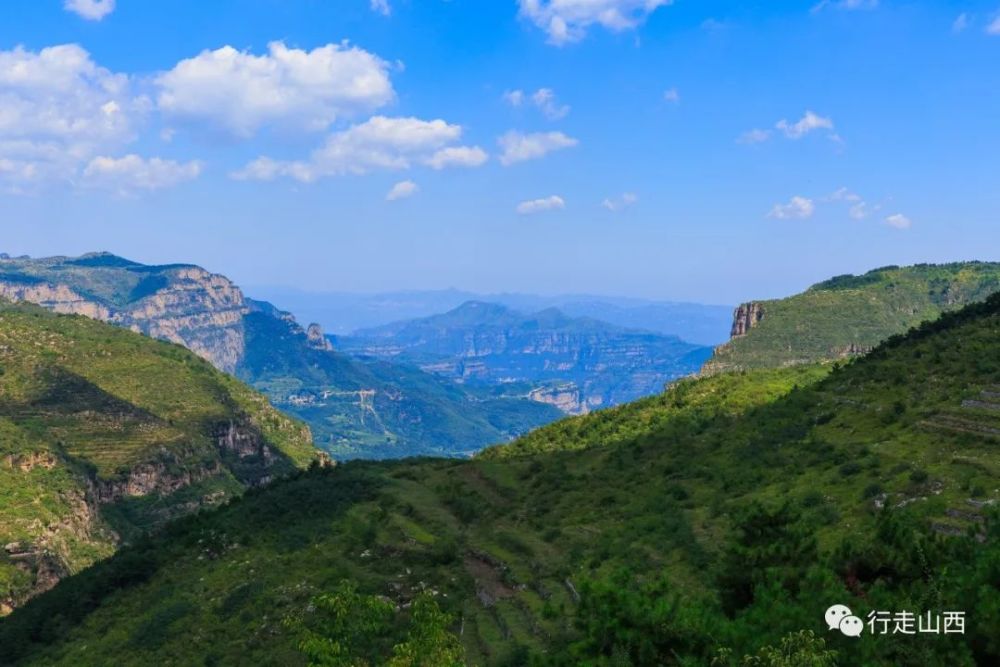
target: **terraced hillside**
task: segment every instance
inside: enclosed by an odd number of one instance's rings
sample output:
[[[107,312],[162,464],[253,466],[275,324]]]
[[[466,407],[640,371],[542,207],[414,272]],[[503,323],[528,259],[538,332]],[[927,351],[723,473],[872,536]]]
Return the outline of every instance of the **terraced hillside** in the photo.
[[[983,299],[1000,289],[1000,263],[964,262],[950,264],[879,268],[859,276],[844,275],[816,284],[803,293],[783,299],[747,302],[735,311],[731,340],[718,348],[702,370],[706,373],[744,369],[774,367],[841,359],[863,354],[891,335],[902,333],[922,322],[936,319],[940,314]]]
[[[216,505],[245,490],[308,464],[315,455],[308,428],[274,410],[264,398],[185,349],[78,316],[55,315],[36,306],[0,304],[0,546],[0,611],[6,612],[34,593],[112,553],[118,544],[143,530],[204,506]]]
[[[693,664],[992,665],[1000,661],[1000,518],[995,513],[1000,494],[1000,414],[991,408],[1000,376],[1000,295],[889,340],[864,357],[816,371],[800,368],[748,372],[681,382],[657,399],[573,419],[569,424],[467,461],[356,462],[308,473],[248,495],[212,513],[191,517],[55,587],[0,623],[0,662],[30,665],[101,665],[111,655],[124,664],[307,664],[306,653],[350,664],[386,664],[403,650],[438,655],[459,641],[469,665]],[[834,602],[847,605],[864,620],[872,610],[967,613],[964,634],[871,634],[853,638],[828,630],[822,614]]]

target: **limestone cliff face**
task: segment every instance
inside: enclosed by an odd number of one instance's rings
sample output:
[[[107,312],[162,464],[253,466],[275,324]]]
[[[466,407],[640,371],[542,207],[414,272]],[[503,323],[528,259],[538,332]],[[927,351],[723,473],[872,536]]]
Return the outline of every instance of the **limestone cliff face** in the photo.
[[[185,267],[170,272],[168,285],[113,314],[110,321],[153,337],[181,344],[209,361],[222,371],[233,372],[244,354],[245,346],[242,318],[249,310],[241,290],[226,278],[197,267]]]
[[[333,350],[333,346],[325,336],[319,324],[315,323],[311,323],[306,330],[307,339],[309,346],[315,349],[324,350],[328,351]]]
[[[764,315],[764,311],[761,302],[747,302],[738,306],[734,313],[734,319],[730,334],[732,338],[737,338],[745,335],[763,319]]]
[[[185,346],[223,371],[232,373],[245,353],[243,317],[250,310],[242,291],[226,277],[192,266],[163,269],[159,274],[158,289],[120,306],[109,305],[55,280],[27,284],[0,278],[0,297],[13,301],[29,301],[59,313],[81,315],[129,328],[139,333]]]
[[[16,282],[8,282],[0,280],[0,297],[13,302],[25,301],[32,302],[59,313],[66,314],[76,314],[106,321],[111,319],[112,311],[107,307],[87,299],[72,289],[64,285],[43,283],[37,284],[24,284]]]

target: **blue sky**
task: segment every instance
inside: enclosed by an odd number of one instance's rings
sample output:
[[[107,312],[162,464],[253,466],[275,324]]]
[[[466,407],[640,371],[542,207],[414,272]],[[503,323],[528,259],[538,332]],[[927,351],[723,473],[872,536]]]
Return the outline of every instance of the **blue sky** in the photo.
[[[739,3],[647,0],[218,0],[9,0],[0,5],[0,205],[4,252],[39,256],[105,249],[145,262],[196,262],[247,285],[284,285],[316,290],[364,291],[454,287],[478,291],[589,292],[720,303],[789,294],[827,276],[892,264],[998,258],[1000,195],[1000,3],[865,1]]]

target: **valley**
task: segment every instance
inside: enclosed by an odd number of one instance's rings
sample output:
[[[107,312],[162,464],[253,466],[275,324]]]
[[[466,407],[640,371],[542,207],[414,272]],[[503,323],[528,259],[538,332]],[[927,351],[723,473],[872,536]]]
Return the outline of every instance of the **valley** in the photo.
[[[346,579],[365,595],[383,596],[395,605],[382,625],[349,636],[318,628],[349,653],[405,640],[404,609],[413,601],[440,608],[470,664],[582,664],[624,654],[643,665],[676,659],[701,664],[729,655],[762,655],[785,640],[799,652],[830,651],[846,664],[987,664],[999,655],[995,642],[997,550],[995,412],[981,407],[1000,383],[995,345],[1000,322],[1000,297],[994,296],[882,343],[863,357],[836,364],[718,374],[674,384],[664,395],[561,422],[525,439],[487,451],[472,461],[355,462],[299,474],[210,514],[183,519],[40,596],[0,624],[3,659],[21,664],[99,664],[112,653],[125,661],[185,662],[197,655],[226,664],[238,660],[305,664],[297,646],[300,621],[322,593],[340,604],[367,604],[342,587]],[[949,641],[892,635],[858,641],[822,633],[822,608],[832,599],[854,607],[964,609],[970,618],[965,635]]]

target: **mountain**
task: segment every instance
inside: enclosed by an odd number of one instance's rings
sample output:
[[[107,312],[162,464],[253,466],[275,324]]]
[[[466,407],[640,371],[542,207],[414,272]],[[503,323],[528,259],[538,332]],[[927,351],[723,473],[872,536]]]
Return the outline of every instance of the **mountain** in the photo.
[[[184,349],[82,317],[55,315],[37,306],[0,303],[0,546],[0,615],[69,574],[111,554],[118,544],[175,516],[224,502],[229,498],[307,464],[316,456],[307,427],[275,411],[265,398]]]
[[[641,329],[679,338],[702,345],[716,345],[726,340],[731,320],[732,307],[582,294],[547,296],[512,293],[483,294],[453,289],[379,293],[313,292],[289,288],[256,286],[247,290],[258,298],[281,304],[304,321],[319,322],[326,330],[338,335],[348,335],[359,329],[369,329],[396,322],[423,318],[452,310],[469,301],[478,301],[499,304],[518,311],[531,312],[555,308],[572,317],[589,317],[627,328]]]
[[[936,319],[940,314],[983,299],[1000,289],[1000,263],[964,262],[939,265],[922,264],[903,268],[892,266],[875,269],[859,276],[842,275],[814,285],[803,293],[788,298],[744,303],[734,313],[730,342],[718,347],[703,370],[708,373],[728,370],[783,366],[847,358],[869,350],[891,335],[903,332],[924,321]]]
[[[428,371],[472,385],[500,385],[523,382],[530,386],[530,396],[539,401],[550,403],[573,415],[659,393],[667,381],[695,372],[712,352],[708,348],[686,343],[675,337],[619,327],[589,318],[571,318],[553,307],[527,316],[498,304],[470,301],[447,313],[356,332],[353,336],[334,338],[335,346],[348,352],[413,363]]]
[[[559,410],[503,391],[481,394],[412,368],[388,363],[366,363],[331,349],[318,326],[301,327],[292,315],[268,303],[249,299],[228,278],[191,265],[147,266],[103,252],[75,258],[0,258],[0,298],[37,303],[53,311],[85,315],[187,347],[223,371],[231,373],[265,393],[275,405],[309,423],[318,445],[339,458],[363,457],[378,458],[420,454],[461,455],[503,441],[560,416]]]
[[[864,357],[822,366],[756,370],[681,380],[659,397],[570,419],[548,428],[543,447],[533,436],[468,460],[357,462],[305,473],[244,496],[218,510],[173,522],[166,530],[65,581],[0,622],[0,662],[23,665],[99,665],[110,656],[122,664],[307,664],[390,664],[457,664],[419,656],[450,654],[458,644],[470,665],[752,664],[995,665],[1000,659],[998,604],[1000,434],[1000,295],[881,343]],[[828,629],[823,610],[836,602],[867,621],[869,612],[908,613],[936,622],[940,634],[875,633],[867,623],[859,640]],[[941,635],[946,611],[964,613],[964,630]]]

